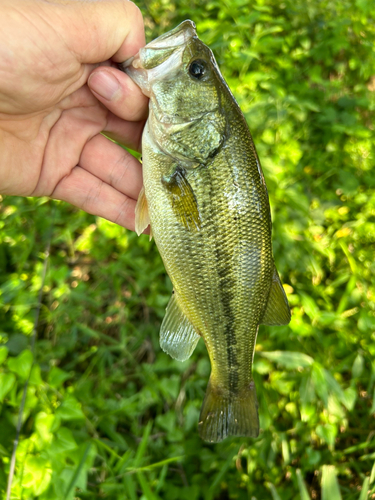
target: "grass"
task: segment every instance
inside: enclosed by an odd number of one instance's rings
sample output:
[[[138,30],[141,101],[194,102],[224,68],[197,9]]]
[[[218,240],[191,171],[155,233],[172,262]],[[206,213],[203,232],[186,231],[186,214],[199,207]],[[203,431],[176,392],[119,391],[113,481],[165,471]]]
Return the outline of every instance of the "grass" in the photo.
[[[374,248],[375,238],[374,115],[375,104],[374,9],[372,1],[275,1],[209,0],[138,2],[145,15],[148,41],[187,18],[195,20],[200,37],[212,47],[223,73],[246,115],[262,163],[272,207],[274,256],[292,307],[293,319],[287,327],[260,327],[254,368],[260,408],[261,436],[257,439],[230,438],[214,446],[201,441],[197,432],[198,415],[211,368],[204,345],[200,342],[192,357],[182,364],[171,359],[158,346],[158,332],[172,288],[153,242],[57,201],[3,197],[0,204],[0,496],[5,493],[23,388],[32,366],[26,397],[11,498],[50,500],[90,499],[196,500],[201,499],[362,500],[375,497],[375,279]],[[48,242],[52,240],[34,351],[31,341]]]

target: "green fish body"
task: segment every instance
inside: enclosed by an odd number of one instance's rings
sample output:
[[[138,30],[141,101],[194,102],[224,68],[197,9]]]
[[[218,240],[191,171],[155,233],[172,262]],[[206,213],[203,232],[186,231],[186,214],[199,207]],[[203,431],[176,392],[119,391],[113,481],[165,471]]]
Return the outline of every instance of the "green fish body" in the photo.
[[[144,190],[140,194],[136,210],[136,229],[140,234],[149,224],[174,289],[160,332],[161,347],[175,359],[184,360],[191,355],[200,337],[204,339],[211,362],[211,374],[199,421],[200,436],[206,441],[217,442],[230,435],[258,437],[259,431],[258,405],[252,374],[253,357],[259,324],[282,325],[290,322],[290,309],[272,257],[270,209],[267,190],[258,157],[246,122],[239,107],[220,73],[211,50],[199,40],[192,22],[186,21],[176,28],[148,44],[135,57],[123,64],[123,68],[150,98],[150,114],[143,134],[142,147]]]

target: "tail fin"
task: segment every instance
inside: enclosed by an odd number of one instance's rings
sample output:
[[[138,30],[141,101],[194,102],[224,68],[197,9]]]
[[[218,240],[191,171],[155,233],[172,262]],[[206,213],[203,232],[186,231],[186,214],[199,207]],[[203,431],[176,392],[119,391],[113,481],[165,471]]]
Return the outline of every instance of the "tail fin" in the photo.
[[[210,379],[200,414],[199,425],[199,432],[202,439],[209,442],[219,442],[229,436],[241,436],[258,437],[259,433],[259,428],[258,405],[254,382],[252,381],[247,388],[238,393],[231,393],[220,390],[220,388],[215,386]]]

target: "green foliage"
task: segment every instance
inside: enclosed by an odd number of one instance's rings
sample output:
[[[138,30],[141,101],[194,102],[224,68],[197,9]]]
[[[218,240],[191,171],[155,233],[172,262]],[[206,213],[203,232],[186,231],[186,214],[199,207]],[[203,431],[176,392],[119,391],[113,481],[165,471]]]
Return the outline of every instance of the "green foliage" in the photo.
[[[149,41],[189,17],[196,22],[200,37],[212,47],[223,73],[246,115],[262,162],[271,200],[275,259],[293,310],[293,319],[288,327],[260,327],[254,369],[260,407],[261,434],[258,440],[231,438],[213,446],[200,441],[197,431],[198,416],[210,370],[206,349],[201,341],[191,359],[183,363],[172,360],[158,348],[158,330],[172,289],[153,242],[59,202],[7,197],[0,204],[0,495],[4,495],[24,383],[30,374],[11,498],[60,500],[105,498],[182,500],[247,499],[328,499],[363,500],[375,496],[375,272],[374,255],[375,233],[374,119],[375,99],[375,8],[372,0],[258,0],[251,3],[243,0],[153,0],[138,3],[144,12]],[[52,225],[52,242],[34,356],[30,344],[47,244]]]

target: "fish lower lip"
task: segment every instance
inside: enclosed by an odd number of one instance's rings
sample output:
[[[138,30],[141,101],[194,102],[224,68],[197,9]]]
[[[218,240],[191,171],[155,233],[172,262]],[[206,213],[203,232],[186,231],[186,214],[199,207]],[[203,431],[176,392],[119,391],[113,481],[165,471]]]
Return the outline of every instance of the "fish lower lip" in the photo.
[[[142,68],[142,64],[138,55],[138,54],[119,64],[119,69],[125,72],[140,88],[144,95],[150,97],[150,91],[151,91],[149,83],[148,74],[147,70]]]
[[[127,68],[132,65],[133,62],[136,56],[132,56],[132,57],[119,64],[119,66],[121,70],[125,70],[125,68]]]

